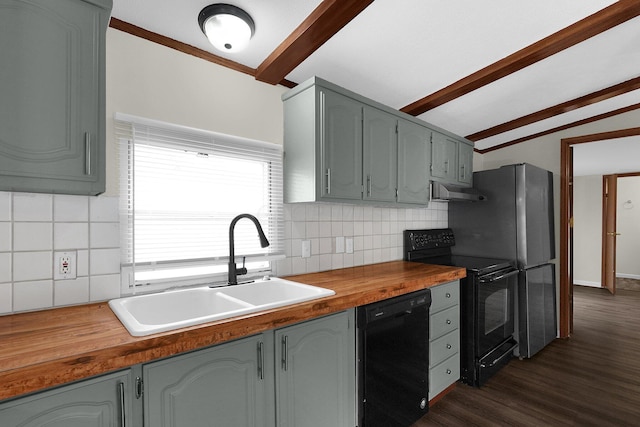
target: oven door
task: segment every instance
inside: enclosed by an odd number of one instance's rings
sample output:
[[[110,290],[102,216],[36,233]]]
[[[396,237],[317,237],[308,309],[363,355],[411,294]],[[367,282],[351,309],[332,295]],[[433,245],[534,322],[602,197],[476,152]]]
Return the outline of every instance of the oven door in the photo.
[[[476,357],[481,358],[506,340],[513,336],[515,328],[515,319],[514,312],[518,273],[518,269],[508,269],[478,277],[476,300],[477,304],[476,344]]]

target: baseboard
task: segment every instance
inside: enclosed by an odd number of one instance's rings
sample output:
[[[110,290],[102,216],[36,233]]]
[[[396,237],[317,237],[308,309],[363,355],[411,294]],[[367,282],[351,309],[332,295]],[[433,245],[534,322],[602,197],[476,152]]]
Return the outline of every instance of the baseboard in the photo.
[[[574,285],[579,285],[584,286],[601,288],[602,287],[600,282],[585,281],[581,280],[576,280],[574,279],[573,281]]]
[[[616,277],[620,278],[624,278],[631,279],[640,280],[640,275],[634,274],[616,273]]]

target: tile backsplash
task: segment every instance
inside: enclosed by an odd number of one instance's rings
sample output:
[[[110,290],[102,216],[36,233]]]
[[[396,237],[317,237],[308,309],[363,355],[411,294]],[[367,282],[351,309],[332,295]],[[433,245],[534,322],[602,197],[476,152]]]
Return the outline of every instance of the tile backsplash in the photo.
[[[119,198],[0,192],[0,314],[40,309],[105,300],[120,296]],[[55,252],[70,252],[76,255],[76,278],[56,280],[54,273],[56,267]]]
[[[100,301],[120,297],[119,197],[97,197],[0,192],[0,315],[4,314]],[[447,226],[447,203],[431,203],[427,209],[402,209],[340,204],[285,204],[285,259],[275,262],[273,274],[281,276],[314,272],[402,259],[402,230],[414,228],[439,228]],[[55,253],[64,251],[76,253],[76,279],[57,280],[54,272],[56,266]],[[309,257],[302,257],[303,241],[310,247]]]
[[[434,202],[428,208],[416,209],[388,208],[356,205],[311,203],[305,204],[285,204],[285,248],[286,258],[276,262],[274,274],[281,276],[308,273],[403,259],[403,245],[402,234],[404,229],[435,228],[448,227],[448,203]],[[304,240],[310,244],[310,256],[302,258],[302,247]],[[352,253],[346,253],[347,239],[352,239],[353,249]]]

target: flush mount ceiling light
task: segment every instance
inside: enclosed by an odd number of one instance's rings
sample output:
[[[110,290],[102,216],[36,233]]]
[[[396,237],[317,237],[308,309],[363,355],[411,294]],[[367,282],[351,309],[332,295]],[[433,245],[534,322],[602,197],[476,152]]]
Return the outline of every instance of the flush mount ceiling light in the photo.
[[[211,43],[216,48],[225,52],[236,52],[242,50],[248,43],[255,31],[255,25],[250,15],[243,10],[235,6],[227,4],[213,4],[205,7],[199,14],[198,19],[200,27]]]

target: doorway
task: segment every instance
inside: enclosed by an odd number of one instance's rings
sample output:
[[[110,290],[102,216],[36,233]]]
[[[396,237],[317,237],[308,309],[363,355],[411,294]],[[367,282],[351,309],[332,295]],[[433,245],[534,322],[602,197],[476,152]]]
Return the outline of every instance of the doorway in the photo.
[[[572,290],[573,278],[573,171],[574,167],[573,150],[576,145],[640,135],[640,127],[563,139],[561,141],[561,168],[560,172],[561,178],[560,217],[560,281],[559,304],[560,309],[559,318],[559,335],[564,338],[569,337],[573,330],[573,294]]]

